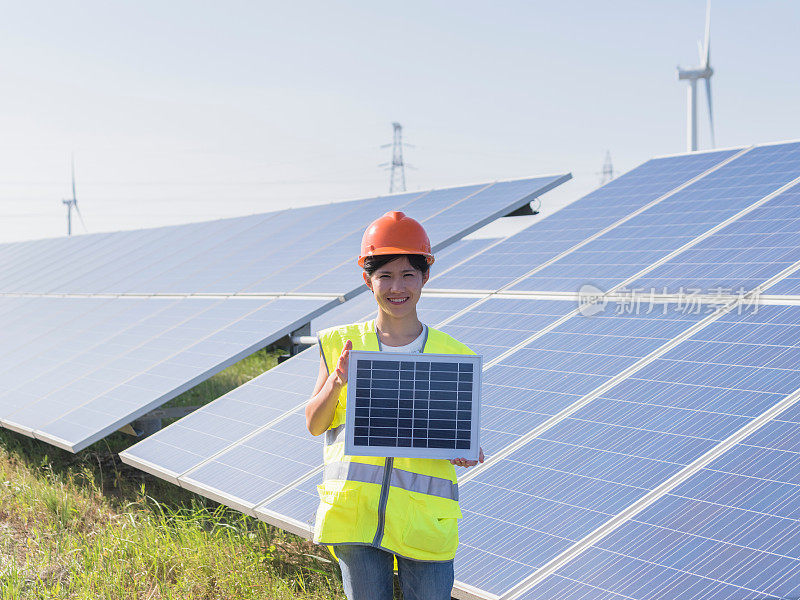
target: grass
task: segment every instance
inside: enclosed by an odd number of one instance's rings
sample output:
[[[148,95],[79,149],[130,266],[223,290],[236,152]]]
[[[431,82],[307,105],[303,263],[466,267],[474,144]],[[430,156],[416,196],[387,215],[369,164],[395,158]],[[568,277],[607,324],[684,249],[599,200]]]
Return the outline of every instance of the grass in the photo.
[[[120,463],[117,453],[137,440],[117,433],[75,455],[7,430],[0,430],[0,599],[135,600],[344,599],[338,572],[326,551],[304,540]],[[279,351],[260,351],[169,402],[173,406],[205,404],[275,365]]]

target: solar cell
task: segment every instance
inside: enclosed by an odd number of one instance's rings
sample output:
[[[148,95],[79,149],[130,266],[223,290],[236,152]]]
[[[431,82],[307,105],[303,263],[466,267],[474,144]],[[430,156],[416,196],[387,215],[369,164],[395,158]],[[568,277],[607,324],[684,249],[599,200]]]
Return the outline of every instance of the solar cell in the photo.
[[[319,441],[308,434],[305,424],[305,416],[302,409],[290,413],[287,417],[231,446],[211,460],[204,462],[179,478],[180,486],[219,500],[249,514],[253,514],[253,508],[294,481],[318,467],[321,453]]]
[[[608,290],[669,254],[800,176],[800,142],[780,145],[756,147],[643,212],[568,255],[511,286],[510,290],[536,290],[576,292],[582,285],[590,283],[603,290]]]
[[[353,265],[365,229],[369,223],[391,210],[400,210],[424,224],[434,216],[437,222],[444,217],[439,213],[455,211],[460,201],[486,187],[486,184],[430,191],[422,194],[409,194],[380,198],[359,209],[357,219],[350,219],[347,227],[340,230],[338,235],[327,244],[314,240],[306,252],[293,253],[287,265],[243,289],[247,292],[261,292],[280,288],[294,291],[320,293],[335,291],[348,291],[362,285],[361,274]],[[326,276],[324,284],[320,279],[326,272],[315,267],[322,260],[332,269],[344,266],[344,273]],[[445,240],[434,231],[428,230],[433,245]],[[464,219],[464,225],[468,226],[477,217],[473,213]],[[509,195],[504,199],[509,202]]]
[[[258,244],[243,252],[237,252],[233,260],[216,260],[217,267],[210,272],[214,276],[209,278],[207,269],[201,263],[194,266],[196,272],[183,284],[186,289],[200,288],[213,293],[224,291],[259,293],[280,291],[288,292],[296,287],[295,278],[306,279],[333,267],[338,262],[334,255],[337,251],[338,240],[350,234],[363,220],[365,228],[369,221],[383,214],[381,207],[388,204],[386,199],[377,198],[343,204],[339,203],[316,207],[312,214],[307,214],[269,235],[259,231]],[[420,193],[415,193],[394,197],[396,202],[403,204]],[[349,291],[349,286],[344,285],[339,288],[338,293]],[[311,256],[315,258],[304,265],[300,263]]]
[[[131,267],[148,266],[158,260],[158,252],[165,259],[169,254],[170,243],[175,248],[181,248],[181,235],[194,228],[173,228],[164,227],[160,228],[77,237],[77,243],[67,246],[71,261],[65,264],[63,260],[56,259],[23,272],[14,282],[15,287],[29,293],[102,293],[103,287],[129,274]],[[151,256],[149,263],[141,256],[149,252]],[[102,270],[97,269],[98,263],[107,267]]]
[[[577,304],[571,301],[505,297],[485,297],[487,298],[472,299],[469,310],[450,319],[441,329],[461,341],[477,353],[482,355],[486,362],[492,361],[515,346],[523,342],[529,337],[577,308]]]
[[[47,247],[35,263],[20,263],[0,281],[1,290],[46,293],[207,293],[219,290],[203,288],[247,265],[269,251],[274,251],[314,231],[308,224],[318,222],[322,225],[334,212],[330,204],[229,219],[150,229],[90,235],[37,242]],[[370,200],[340,203],[337,211],[346,213]],[[66,261],[63,256],[65,252],[70,256],[79,256],[82,260]],[[260,274],[251,272],[249,277],[257,279]],[[229,293],[237,290],[225,289]]]
[[[349,364],[345,440],[345,453],[349,455],[452,459],[461,457],[477,461],[479,453],[480,378],[482,362],[480,356],[396,353],[352,351]]]
[[[461,530],[461,545],[457,561],[457,580],[496,594],[504,593],[706,452],[743,427],[800,386],[800,371],[796,360],[800,307],[772,307],[719,318],[494,465],[462,485],[462,509],[466,515]],[[566,597],[589,588],[565,583],[553,590],[552,581],[529,597]],[[621,568],[614,586],[597,586],[611,593],[629,594],[624,580],[630,573]],[[597,566],[590,552],[575,561],[590,569]],[[642,599],[657,588],[658,580],[650,580],[643,589]],[[793,342],[775,343],[778,330]],[[773,357],[784,357],[778,365],[768,363]],[[586,581],[594,586],[599,579],[593,578]],[[596,571],[601,580],[607,572]],[[641,540],[633,533],[630,540]]]
[[[3,330],[6,334],[0,342],[0,390],[7,392],[18,388],[26,383],[39,389],[46,384],[49,371],[83,351],[86,345],[92,346],[119,332],[122,322],[132,324],[143,317],[169,305],[169,301],[147,303],[143,298],[129,298],[116,303],[104,298],[87,298],[14,297],[0,299],[0,305],[10,305],[16,308],[2,313]],[[86,330],[94,330],[94,337],[77,340]]]
[[[323,482],[323,471],[321,467],[309,475],[308,479],[277,494],[254,509],[254,515],[261,519],[299,535],[309,538],[313,535],[313,527],[317,508],[319,504],[317,485]]]
[[[22,251],[15,255],[12,261],[4,265],[3,271],[0,275],[0,292],[15,292],[26,291],[17,282],[37,275],[41,269],[47,268],[51,263],[59,261],[59,257],[65,253],[68,243],[77,246],[93,243],[103,235],[95,234],[84,236],[76,236],[71,243],[68,238],[62,238],[35,240],[24,243]],[[61,258],[62,264],[66,262]]]
[[[476,289],[493,291],[509,284],[535,267],[551,259],[681,185],[736,154],[736,150],[722,151],[653,159],[569,205],[467,262],[451,270],[435,274],[431,281],[431,287],[446,289]]]
[[[441,273],[483,251],[491,246],[495,245],[500,242],[502,238],[464,238],[436,252],[435,262],[432,267],[431,276]]]

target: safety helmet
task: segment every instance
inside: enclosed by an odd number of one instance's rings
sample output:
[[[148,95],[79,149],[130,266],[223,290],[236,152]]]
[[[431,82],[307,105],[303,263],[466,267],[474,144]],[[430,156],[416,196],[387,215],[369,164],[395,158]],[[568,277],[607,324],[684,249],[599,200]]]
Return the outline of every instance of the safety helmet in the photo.
[[[358,265],[363,268],[365,259],[369,256],[375,256],[397,254],[417,254],[425,257],[429,265],[433,264],[434,258],[431,252],[431,245],[427,234],[419,222],[398,211],[391,211],[371,223],[367,228],[362,239],[360,255],[358,261]]]

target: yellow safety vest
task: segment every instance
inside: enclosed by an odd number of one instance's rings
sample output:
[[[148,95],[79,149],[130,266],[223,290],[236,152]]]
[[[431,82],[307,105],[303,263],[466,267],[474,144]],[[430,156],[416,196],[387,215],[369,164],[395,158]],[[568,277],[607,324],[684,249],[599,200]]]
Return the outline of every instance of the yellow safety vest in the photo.
[[[325,436],[324,461],[324,481],[318,488],[320,503],[316,516],[314,541],[321,544],[358,544],[371,545],[410,559],[440,561],[453,559],[458,545],[457,519],[462,517],[458,502],[458,485],[454,467],[448,460],[438,459],[363,457],[344,455],[344,430],[347,391],[345,385],[340,393],[334,417]],[[375,320],[323,330],[319,335],[320,348],[328,370],[337,363],[346,340],[352,340],[354,350],[380,350],[375,324]],[[422,352],[450,354],[476,354],[466,346],[444,333],[429,327]]]

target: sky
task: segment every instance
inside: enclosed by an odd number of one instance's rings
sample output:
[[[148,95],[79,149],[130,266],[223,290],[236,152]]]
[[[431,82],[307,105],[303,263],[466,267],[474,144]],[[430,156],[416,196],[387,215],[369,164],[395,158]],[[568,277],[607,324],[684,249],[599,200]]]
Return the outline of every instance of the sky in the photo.
[[[4,2],[0,43],[0,242],[65,235],[67,211],[60,201],[70,195],[70,159],[74,156],[78,202],[87,228],[75,222],[76,233],[120,230],[211,219],[387,194],[390,174],[377,165],[390,160],[391,122],[404,125],[407,189],[417,190],[567,172],[575,179],[541,198],[543,216],[596,188],[607,149],[619,174],[654,156],[683,152],[686,146],[686,83],[677,81],[676,66],[696,67],[705,18],[705,0],[520,1],[292,2],[134,2]],[[717,148],[800,138],[799,1],[716,0],[711,4],[712,82]],[[700,149],[710,148],[705,93],[699,90]]]

